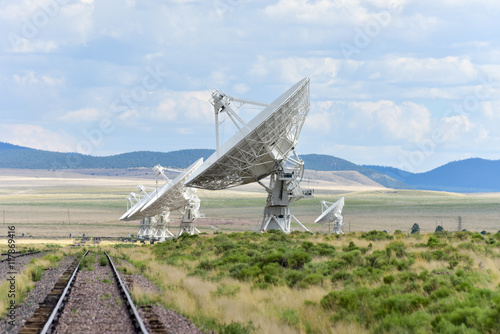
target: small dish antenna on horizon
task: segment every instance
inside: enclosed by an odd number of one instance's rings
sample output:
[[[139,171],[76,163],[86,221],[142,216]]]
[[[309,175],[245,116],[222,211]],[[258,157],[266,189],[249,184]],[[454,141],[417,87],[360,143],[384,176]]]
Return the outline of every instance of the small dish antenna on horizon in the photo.
[[[334,203],[323,201],[321,202],[322,214],[316,219],[314,223],[321,224],[329,224],[329,226],[334,225],[334,229],[333,233],[338,234],[344,234],[343,229],[343,225],[344,227],[343,221],[342,210],[344,206],[344,196]]]

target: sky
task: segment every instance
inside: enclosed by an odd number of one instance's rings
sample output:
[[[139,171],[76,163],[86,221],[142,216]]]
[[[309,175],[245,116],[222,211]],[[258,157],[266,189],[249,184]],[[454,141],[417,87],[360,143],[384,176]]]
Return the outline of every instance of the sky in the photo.
[[[500,34],[500,2],[495,0],[445,0],[439,1],[417,0],[203,0],[0,0],[0,141],[41,149],[103,156],[134,151],[169,151],[198,148],[215,149],[214,113],[209,102],[211,90],[218,89],[229,95],[270,103],[303,77],[310,77],[311,106],[296,148],[298,154],[328,154],[360,164],[392,166],[413,172],[425,172],[451,161],[475,157],[500,160]],[[243,118],[251,116],[242,109],[240,113]]]

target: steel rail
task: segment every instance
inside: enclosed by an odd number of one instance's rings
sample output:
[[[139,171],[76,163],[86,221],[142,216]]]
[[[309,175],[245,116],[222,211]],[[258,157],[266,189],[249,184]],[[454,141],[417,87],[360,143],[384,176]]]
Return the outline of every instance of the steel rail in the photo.
[[[81,261],[87,256],[90,251],[87,251],[82,258],[78,263],[72,274],[63,292],[60,297],[49,318],[45,324],[40,334],[44,334],[48,333],[52,326],[54,321],[56,318],[63,304],[65,298],[72,286],[79,268]]]
[[[125,298],[130,314],[131,312],[131,317],[135,327],[138,331],[139,329],[141,333],[147,334],[149,333],[145,326],[143,321],[138,312],[136,307],[121,278],[111,258],[107,252],[105,252],[105,256],[106,255],[113,270],[114,275],[119,284],[118,285],[121,293]]]
[[[8,253],[3,253],[0,255],[5,255],[8,257],[0,260],[0,263],[7,261],[8,261],[9,258],[17,258],[25,256],[27,256],[35,254],[41,253],[41,251],[33,251],[35,252],[19,253],[11,253],[14,254],[18,254],[16,255],[10,255],[10,257]]]

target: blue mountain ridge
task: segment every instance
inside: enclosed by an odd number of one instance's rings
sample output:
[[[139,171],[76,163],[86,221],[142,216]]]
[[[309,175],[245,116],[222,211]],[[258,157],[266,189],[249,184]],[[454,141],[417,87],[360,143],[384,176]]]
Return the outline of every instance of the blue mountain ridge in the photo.
[[[306,154],[301,156],[305,163],[305,168],[320,171],[356,171],[389,188],[402,189],[415,189],[460,192],[500,192],[500,160],[489,160],[478,158],[472,158],[459,161],[454,161],[424,173],[412,173],[393,167],[369,165],[358,165],[346,160],[332,156],[316,154]],[[176,168],[185,168],[201,157],[207,158],[215,151],[211,149],[192,149],[167,152],[161,152],[141,151],[101,157],[71,153],[64,153],[39,150],[0,142],[0,168],[39,169],[96,168],[120,168],[151,167],[157,164],[167,167]]]

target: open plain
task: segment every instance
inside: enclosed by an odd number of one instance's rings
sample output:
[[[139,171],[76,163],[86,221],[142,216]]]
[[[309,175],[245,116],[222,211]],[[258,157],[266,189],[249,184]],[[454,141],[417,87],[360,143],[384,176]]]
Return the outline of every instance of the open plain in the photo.
[[[152,292],[138,283],[129,287],[135,304],[152,306],[185,317],[204,332],[235,333],[313,333],[460,332],[469,328],[471,333],[498,332],[498,288],[500,284],[499,260],[500,194],[462,194],[424,191],[387,189],[353,172],[308,172],[302,186],[315,189],[315,197],[292,203],[292,211],[314,233],[230,233],[254,231],[259,224],[266,198],[264,190],[256,184],[216,192],[198,191],[206,218],[198,220],[196,226],[209,237],[188,236],[153,245],[106,240],[83,243],[82,237],[125,237],[137,233],[139,223],[118,221],[126,208],[125,197],[139,185],[156,186],[154,175],[148,170],[45,171],[0,169],[0,212],[5,236],[9,226],[15,226],[16,250],[35,249],[49,251],[46,256],[20,269],[18,305],[33,297],[30,291],[41,278],[33,273],[48,272],[62,259],[87,249],[99,253],[105,250],[121,262],[121,271],[136,276],[162,293]],[[327,235],[328,227],[312,223],[321,212],[320,200],[334,201],[345,195],[344,220],[345,236]],[[466,233],[432,233],[438,223],[449,231],[457,231],[459,215]],[[5,310],[8,302],[7,281],[0,286],[0,307]],[[171,231],[176,233],[181,214],[172,213]],[[414,223],[419,223],[422,234],[408,234]],[[0,248],[6,252],[8,238],[3,237]]]
[[[118,220],[126,210],[126,196],[137,189],[138,184],[154,187],[156,182],[153,172],[149,169],[113,170],[65,170],[61,171],[0,169],[0,223],[7,225],[15,225],[17,236],[42,237],[96,236],[124,237],[137,233],[139,221],[125,222]],[[315,189],[315,197],[298,201],[291,205],[292,211],[297,218],[312,231],[329,232],[329,226],[312,224],[321,213],[321,200],[333,202],[345,195],[345,206],[343,212],[346,232],[379,230],[408,232],[416,222],[423,232],[433,232],[438,224],[446,230],[453,231],[457,230],[460,215],[463,230],[497,232],[500,228],[500,194],[493,193],[477,194],[465,194],[427,191],[387,189],[356,172],[325,172],[307,171],[302,186]],[[267,193],[257,183],[221,191],[198,190],[201,201],[201,211],[206,215],[196,223],[201,232],[211,233],[217,231],[251,231],[257,229],[261,221]],[[174,212],[170,215],[173,220],[169,227],[176,234],[180,219],[180,213]],[[8,234],[6,229],[0,236]],[[172,178],[176,172],[170,172]]]

